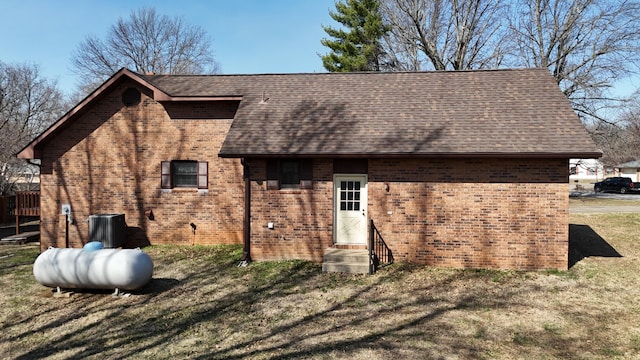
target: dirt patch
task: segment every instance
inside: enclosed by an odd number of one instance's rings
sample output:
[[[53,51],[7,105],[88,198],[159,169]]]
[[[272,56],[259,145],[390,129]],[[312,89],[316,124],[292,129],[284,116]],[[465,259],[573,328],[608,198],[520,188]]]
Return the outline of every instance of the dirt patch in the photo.
[[[149,285],[127,296],[111,297],[111,291],[77,292],[66,298],[53,298],[50,290],[35,283],[31,274],[31,265],[38,248],[0,247],[0,284],[5,290],[0,296],[1,315],[0,352],[8,358],[101,358],[167,359],[182,358],[290,358],[339,358],[362,359],[395,358],[444,359],[589,359],[640,358],[640,283],[638,279],[640,214],[618,214],[614,215],[572,215],[571,223],[587,226],[622,257],[604,257],[592,253],[584,254],[570,270],[530,272],[440,269],[399,263],[385,268],[374,276],[321,273],[320,265],[302,261],[254,263],[247,267],[236,267],[241,255],[241,247],[151,247],[146,249],[155,263],[154,277]]]

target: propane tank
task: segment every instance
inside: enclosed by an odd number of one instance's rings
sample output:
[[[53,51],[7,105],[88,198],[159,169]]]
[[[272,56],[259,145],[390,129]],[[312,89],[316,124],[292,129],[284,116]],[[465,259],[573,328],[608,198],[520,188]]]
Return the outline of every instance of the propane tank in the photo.
[[[145,285],[150,281],[153,271],[153,264],[150,256],[139,249],[104,249],[92,250],[65,248],[50,248],[38,256],[35,261],[33,271],[36,281],[44,286],[64,288],[107,289],[135,290]]]

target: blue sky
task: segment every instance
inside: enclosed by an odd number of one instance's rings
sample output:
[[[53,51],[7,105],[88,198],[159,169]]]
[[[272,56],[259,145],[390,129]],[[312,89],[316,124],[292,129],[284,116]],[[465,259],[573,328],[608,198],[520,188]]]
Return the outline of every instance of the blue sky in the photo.
[[[328,52],[319,42],[326,34],[322,29],[322,25],[338,25],[329,17],[329,10],[334,10],[334,0],[229,0],[179,1],[175,0],[135,1],[112,0],[108,1],[72,0],[0,0],[0,61],[7,63],[33,63],[39,65],[44,76],[57,79],[59,86],[68,93],[75,89],[76,79],[70,69],[72,51],[90,34],[103,38],[110,28],[120,17],[128,18],[131,11],[144,6],[155,7],[158,13],[173,16],[182,16],[187,23],[202,27],[211,38],[215,56],[224,74],[241,73],[269,73],[324,72],[319,55]]]
[[[127,19],[132,11],[144,6],[155,7],[160,14],[183,17],[187,23],[202,27],[211,37],[215,56],[224,74],[243,73],[273,73],[324,72],[319,55],[328,52],[319,42],[326,35],[321,25],[338,26],[329,15],[329,10],[335,10],[334,0],[101,0],[0,0],[0,61],[7,63],[33,63],[39,65],[44,76],[57,80],[60,87],[67,93],[72,92],[76,84],[76,78],[70,70],[70,58],[73,51],[89,34],[103,38],[110,28],[121,17]],[[617,94],[628,95],[639,86],[636,78],[620,82]]]

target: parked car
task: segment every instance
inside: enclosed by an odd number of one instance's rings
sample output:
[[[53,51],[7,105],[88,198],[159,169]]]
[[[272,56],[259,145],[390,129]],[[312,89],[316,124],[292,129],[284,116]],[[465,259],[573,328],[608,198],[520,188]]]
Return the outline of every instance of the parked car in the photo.
[[[605,192],[610,191],[617,192],[623,194],[632,191],[640,191],[640,183],[634,183],[631,178],[627,177],[612,177],[604,180],[600,182],[594,183],[594,190],[596,193],[601,192]]]

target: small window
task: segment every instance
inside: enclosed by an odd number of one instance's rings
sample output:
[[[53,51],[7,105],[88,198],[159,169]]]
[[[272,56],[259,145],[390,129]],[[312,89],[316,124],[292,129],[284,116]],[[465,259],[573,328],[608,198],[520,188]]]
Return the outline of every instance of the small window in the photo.
[[[300,166],[299,161],[295,160],[282,160],[280,163],[279,175],[280,185],[281,188],[298,188],[300,183]]]
[[[341,181],[340,186],[340,211],[360,211],[361,181]]]
[[[206,162],[191,161],[185,160],[178,160],[176,161],[163,161],[161,165],[161,188],[165,189],[178,188],[189,188],[208,189],[208,163]]]
[[[173,161],[172,164],[173,181],[174,187],[197,187],[197,174],[198,166],[197,162],[193,161]]]
[[[279,160],[269,160],[267,163],[267,189],[313,189],[312,174],[312,160],[290,159],[281,159]]]

